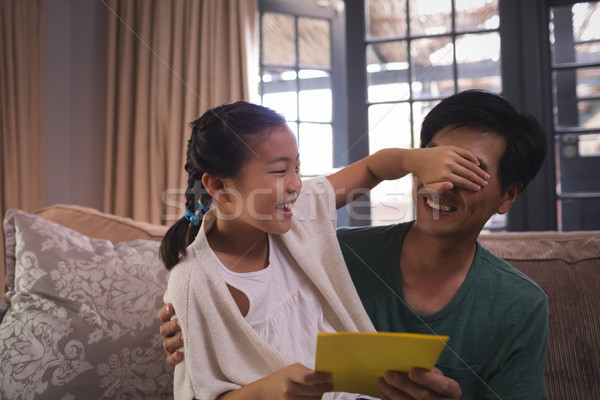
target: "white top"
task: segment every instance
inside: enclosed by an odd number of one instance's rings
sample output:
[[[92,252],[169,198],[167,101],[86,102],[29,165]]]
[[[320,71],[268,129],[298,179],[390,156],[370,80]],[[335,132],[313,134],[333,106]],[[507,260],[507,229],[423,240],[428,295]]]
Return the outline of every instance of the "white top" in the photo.
[[[174,393],[176,399],[189,399],[212,400],[223,393],[253,382],[295,362],[260,336],[242,315],[228,289],[222,272],[208,243],[206,235],[215,223],[214,211],[209,211],[203,219],[201,228],[195,240],[187,249],[187,254],[170,272],[167,291],[164,300],[173,304],[180,324],[184,341],[184,358],[174,369]],[[347,269],[337,240],[335,228],[336,214],[334,189],[326,178],[316,178],[303,182],[304,187],[295,205],[291,229],[284,234],[273,236],[290,254],[307,280],[314,287],[321,304],[324,319],[330,322],[335,331],[375,331],[372,324],[362,305]]]
[[[249,301],[249,310],[245,319],[261,338],[290,359],[314,370],[317,333],[322,332],[336,332],[331,324],[324,319],[323,311],[314,286],[302,273],[296,262],[281,244],[268,235],[269,251],[269,266],[256,272],[239,273],[229,270],[217,259],[226,282],[245,294]]]

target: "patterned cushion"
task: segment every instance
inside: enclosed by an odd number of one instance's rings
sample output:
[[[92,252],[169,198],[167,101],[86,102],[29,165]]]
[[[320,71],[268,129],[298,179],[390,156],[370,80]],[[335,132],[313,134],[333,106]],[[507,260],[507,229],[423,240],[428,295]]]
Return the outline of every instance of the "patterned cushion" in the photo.
[[[35,215],[12,209],[5,214],[4,228],[6,237],[7,285],[9,290],[2,301],[6,312],[0,324],[0,398],[45,399],[157,399],[172,398],[172,368],[166,363],[159,331],[159,322],[156,317],[168,279],[168,273],[158,258],[159,242],[141,239],[113,244],[109,240],[91,238]]]

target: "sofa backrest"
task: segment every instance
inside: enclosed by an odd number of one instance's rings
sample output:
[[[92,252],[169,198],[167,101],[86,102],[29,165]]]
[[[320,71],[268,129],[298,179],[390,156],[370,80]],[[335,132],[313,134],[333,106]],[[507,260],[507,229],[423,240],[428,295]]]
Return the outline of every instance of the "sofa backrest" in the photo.
[[[549,340],[546,373],[546,384],[548,392],[548,399],[574,400],[587,399],[600,399],[600,231],[587,231],[583,232],[543,232],[482,234],[479,240],[482,245],[527,275],[537,283],[548,296],[549,306]]]
[[[101,212],[92,208],[73,205],[61,205],[60,204],[44,208],[34,213],[52,221],[84,234],[90,237],[107,239],[115,244],[121,242],[138,239],[155,240],[160,241],[168,228],[167,226],[157,225],[144,222],[135,221],[131,219]]]

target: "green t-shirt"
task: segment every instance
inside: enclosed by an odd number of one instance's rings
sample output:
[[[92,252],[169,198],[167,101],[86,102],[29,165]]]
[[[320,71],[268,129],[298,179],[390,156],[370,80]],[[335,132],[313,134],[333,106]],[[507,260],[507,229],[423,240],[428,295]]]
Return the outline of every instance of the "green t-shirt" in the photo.
[[[412,223],[388,226],[357,228],[338,228],[338,239],[347,265],[361,300],[376,329],[380,331],[449,335],[449,340],[436,365],[445,375],[459,382],[464,399],[538,400],[546,398],[544,378],[548,328],[548,309],[547,296],[532,280],[478,244],[474,261],[462,285],[448,304],[439,311],[432,314],[420,314],[406,304],[402,288],[399,259],[404,239]]]

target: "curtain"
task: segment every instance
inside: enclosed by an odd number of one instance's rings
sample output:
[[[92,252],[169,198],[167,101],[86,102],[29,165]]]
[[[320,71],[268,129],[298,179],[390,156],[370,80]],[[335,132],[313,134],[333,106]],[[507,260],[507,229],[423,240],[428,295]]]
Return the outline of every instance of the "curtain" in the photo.
[[[0,186],[0,210],[2,217],[8,208],[18,208],[31,212],[45,206],[45,190],[44,167],[45,160],[44,121],[44,59],[45,33],[44,0],[1,0],[0,5]]]
[[[187,187],[187,175],[184,170],[186,146],[191,132],[188,124],[208,109],[226,102],[250,99],[258,71],[258,0],[110,0],[107,4],[109,10],[108,85],[106,168],[104,187],[104,211],[148,222],[169,224],[184,215],[184,192]]]

